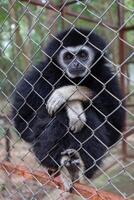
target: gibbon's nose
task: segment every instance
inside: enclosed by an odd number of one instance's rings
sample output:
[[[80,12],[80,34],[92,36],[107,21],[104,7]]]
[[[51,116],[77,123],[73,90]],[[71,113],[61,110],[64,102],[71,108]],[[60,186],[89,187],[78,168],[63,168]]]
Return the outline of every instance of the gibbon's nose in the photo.
[[[82,66],[80,64],[76,59],[76,62],[75,60],[73,64],[74,68],[78,69]]]

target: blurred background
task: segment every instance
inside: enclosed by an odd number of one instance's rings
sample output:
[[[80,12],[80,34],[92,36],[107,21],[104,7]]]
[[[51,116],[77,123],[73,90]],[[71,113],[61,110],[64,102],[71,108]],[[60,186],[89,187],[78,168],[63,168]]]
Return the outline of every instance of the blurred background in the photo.
[[[24,165],[30,169],[35,170],[39,169],[43,170],[34,157],[29,146],[18,138],[14,133],[15,131],[9,119],[11,104],[11,96],[17,84],[27,69],[33,65],[46,58],[43,50],[51,38],[55,37],[56,33],[67,28],[76,27],[91,29],[96,32],[108,42],[108,49],[111,54],[111,59],[114,69],[120,71],[120,81],[122,89],[125,95],[126,105],[126,121],[122,140],[120,140],[115,148],[109,150],[108,155],[102,167],[94,179],[90,181],[90,185],[98,189],[102,189],[120,194],[127,199],[134,198],[134,1],[132,0],[80,0],[41,0],[0,0],[0,164],[0,194],[0,199],[57,199],[58,197],[53,198],[50,194],[51,188],[44,189],[42,185],[34,181],[30,181],[23,177],[18,177],[11,172],[9,173],[3,168],[2,163],[6,161],[10,161],[10,163]],[[51,194],[56,194],[55,191]]]

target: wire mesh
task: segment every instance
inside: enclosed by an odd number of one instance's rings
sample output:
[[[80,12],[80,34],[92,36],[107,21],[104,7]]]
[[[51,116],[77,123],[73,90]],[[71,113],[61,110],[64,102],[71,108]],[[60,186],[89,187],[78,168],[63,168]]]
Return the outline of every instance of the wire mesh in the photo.
[[[9,1],[0,1],[0,14],[1,32],[0,39],[1,43],[0,52],[0,58],[1,62],[0,71],[0,97],[1,101],[0,110],[0,153],[1,157],[0,162],[0,199],[15,199],[19,200],[34,199],[55,199],[133,199],[134,197],[134,134],[134,116],[133,112],[134,108],[134,78],[133,74],[134,58],[134,48],[133,44],[134,26],[134,3],[130,0],[97,1],[79,0],[70,1],[24,0],[11,0]],[[90,70],[94,69],[96,65],[102,57],[106,60],[107,67],[112,69],[112,76],[104,83],[93,73],[89,71],[77,84],[63,69],[61,75],[56,82],[51,82],[43,77],[43,74],[52,63],[56,68],[61,70],[59,64],[54,63],[53,59],[61,47],[73,55],[72,63],[76,58],[76,53],[64,45],[64,40],[74,29],[78,34],[84,35],[78,28],[84,28],[92,30],[86,37],[79,50],[84,48],[90,35],[95,32],[107,40],[107,44],[104,49],[100,49],[91,42],[88,42],[95,50],[100,52],[101,56],[92,64]],[[30,144],[25,142],[21,137],[29,127],[29,135],[33,133],[30,123],[37,117],[34,123],[38,122],[38,113],[45,111],[41,108],[48,106],[46,99],[51,98],[51,105],[55,105],[55,101],[59,98],[56,88],[64,76],[73,87],[71,94],[67,93],[69,85],[61,91],[66,94],[61,107],[46,125],[49,126],[54,123],[60,113],[66,107],[68,115],[73,116],[71,120],[72,125],[68,126],[67,118],[64,113],[60,125],[59,133],[65,130],[64,134],[60,138],[47,153],[45,157],[41,157],[40,162],[33,152],[33,147],[37,143],[44,133],[41,126],[39,137]],[[59,163],[51,153],[54,149],[54,154],[64,140],[65,136],[72,138],[72,140],[79,144],[72,156],[76,157],[76,163],[78,159],[77,155],[82,149],[88,158],[93,160],[92,166],[86,166],[87,171],[95,167],[97,170],[92,178],[88,178],[83,174],[86,172],[83,163],[77,167],[80,172],[80,176],[75,179],[72,186],[74,194],[66,193],[62,185],[63,179],[67,176],[64,170],[64,160]],[[120,134],[120,139],[110,147],[109,147],[94,133],[102,129],[106,123]],[[114,100],[118,101],[119,105],[106,115],[94,102],[105,91]],[[30,90],[24,97],[18,90],[17,92],[24,101],[19,108],[13,106],[12,96],[23,78],[30,86]],[[44,83],[52,88],[45,97],[38,93],[41,103],[36,102],[35,98],[31,104],[28,104],[28,98],[33,91],[37,93],[36,85],[42,76]],[[105,152],[99,158],[95,158],[91,153],[82,147],[93,138],[105,148]],[[88,78],[88,74],[101,85],[102,89],[93,96],[92,91],[83,90],[81,85],[84,79]],[[125,121],[123,131],[119,130],[113,125],[109,119],[121,107],[125,112]],[[85,114],[91,106],[97,114],[103,116],[104,120],[95,127],[89,125],[85,118]],[[124,97],[120,99],[107,88],[108,84],[116,77],[118,77]],[[74,132],[79,126],[86,127],[91,133],[85,140],[81,142]],[[49,42],[54,39],[60,44],[51,56],[45,50]],[[30,111],[31,108],[34,114],[28,122],[20,114],[25,104]],[[20,132],[14,127],[14,118],[19,115],[24,122],[23,130]],[[52,168],[48,169],[42,166],[43,160],[48,157],[59,167],[55,169]],[[39,73],[37,78],[33,83],[24,75],[32,69]],[[78,92],[79,98],[88,100],[88,106],[82,110],[81,104],[73,99]],[[59,39],[56,33],[64,30],[68,28],[65,38]],[[49,58],[49,62],[40,70],[36,64]],[[59,179],[57,177],[61,172],[64,178]],[[15,111],[15,117],[11,116],[13,108]],[[87,186],[77,184],[79,181],[87,185]],[[103,165],[98,164],[101,158],[103,161]],[[63,157],[68,155],[62,151]],[[45,118],[40,119],[45,123]],[[53,102],[52,96],[56,96]],[[76,107],[72,106],[74,101]],[[72,132],[70,126],[73,126]],[[36,110],[32,109],[36,106]]]

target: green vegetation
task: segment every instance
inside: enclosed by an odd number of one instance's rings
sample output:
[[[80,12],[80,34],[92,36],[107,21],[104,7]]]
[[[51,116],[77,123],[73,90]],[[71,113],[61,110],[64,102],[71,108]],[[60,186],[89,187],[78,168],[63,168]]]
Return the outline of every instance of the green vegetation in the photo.
[[[54,36],[56,32],[62,30],[67,27],[74,25],[78,27],[95,28],[95,31],[102,35],[107,41],[111,41],[119,33],[107,27],[117,27],[118,23],[117,4],[110,0],[101,0],[103,1],[92,0],[86,3],[80,1],[74,4],[70,4],[69,6],[64,8],[64,17],[60,14],[59,10],[55,11],[47,9],[44,7],[36,6],[28,4],[23,1],[18,1],[14,2],[13,0],[8,1],[6,0],[0,0],[0,25],[1,29],[0,40],[0,64],[0,96],[4,99],[11,94],[14,89],[15,85],[20,79],[24,72],[28,69],[31,64],[34,64],[43,59],[44,55],[42,49],[45,47],[48,40],[52,38],[52,33]],[[134,2],[131,0],[124,0],[124,8],[126,27],[130,26],[134,24],[134,18],[132,18],[132,11],[134,8]],[[119,64],[119,58],[118,45],[119,39],[117,36],[117,39],[113,41],[109,48],[113,55],[113,59],[115,64]],[[127,32],[125,40],[129,43],[125,45],[126,51],[126,56],[129,56],[133,49],[129,45],[133,45],[133,40],[134,30]],[[54,0],[53,3],[59,5],[64,1],[58,0]],[[93,19],[96,22],[102,22],[104,26],[101,26],[101,23],[99,23],[96,27],[96,23],[92,23]],[[130,58],[129,63],[132,62]],[[82,19],[79,19],[81,15]],[[67,14],[71,13],[72,15]],[[90,19],[91,21],[87,20]]]

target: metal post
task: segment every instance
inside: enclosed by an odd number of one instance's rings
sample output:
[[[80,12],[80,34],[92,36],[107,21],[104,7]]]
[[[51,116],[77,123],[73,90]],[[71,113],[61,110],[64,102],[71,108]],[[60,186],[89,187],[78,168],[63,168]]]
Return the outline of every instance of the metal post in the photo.
[[[126,87],[127,89],[125,77],[124,78],[123,74],[126,74],[126,68],[125,64],[122,65],[123,61],[124,63],[125,57],[125,46],[124,42],[120,40],[120,39],[125,40],[125,34],[124,27],[121,28],[121,27],[124,23],[124,8],[118,3],[122,3],[122,5],[124,1],[123,0],[119,0],[117,3],[118,17],[118,22],[119,36],[119,62],[121,66],[121,75],[120,80],[123,93],[124,96],[126,93]],[[125,141],[126,140],[123,140],[122,149],[123,156],[123,160],[126,160],[127,154],[127,145]],[[125,116],[124,130],[126,130],[126,126],[127,126],[126,122],[126,118]],[[125,102],[124,102],[125,104],[127,103]],[[124,137],[123,137],[124,139],[126,138]]]

